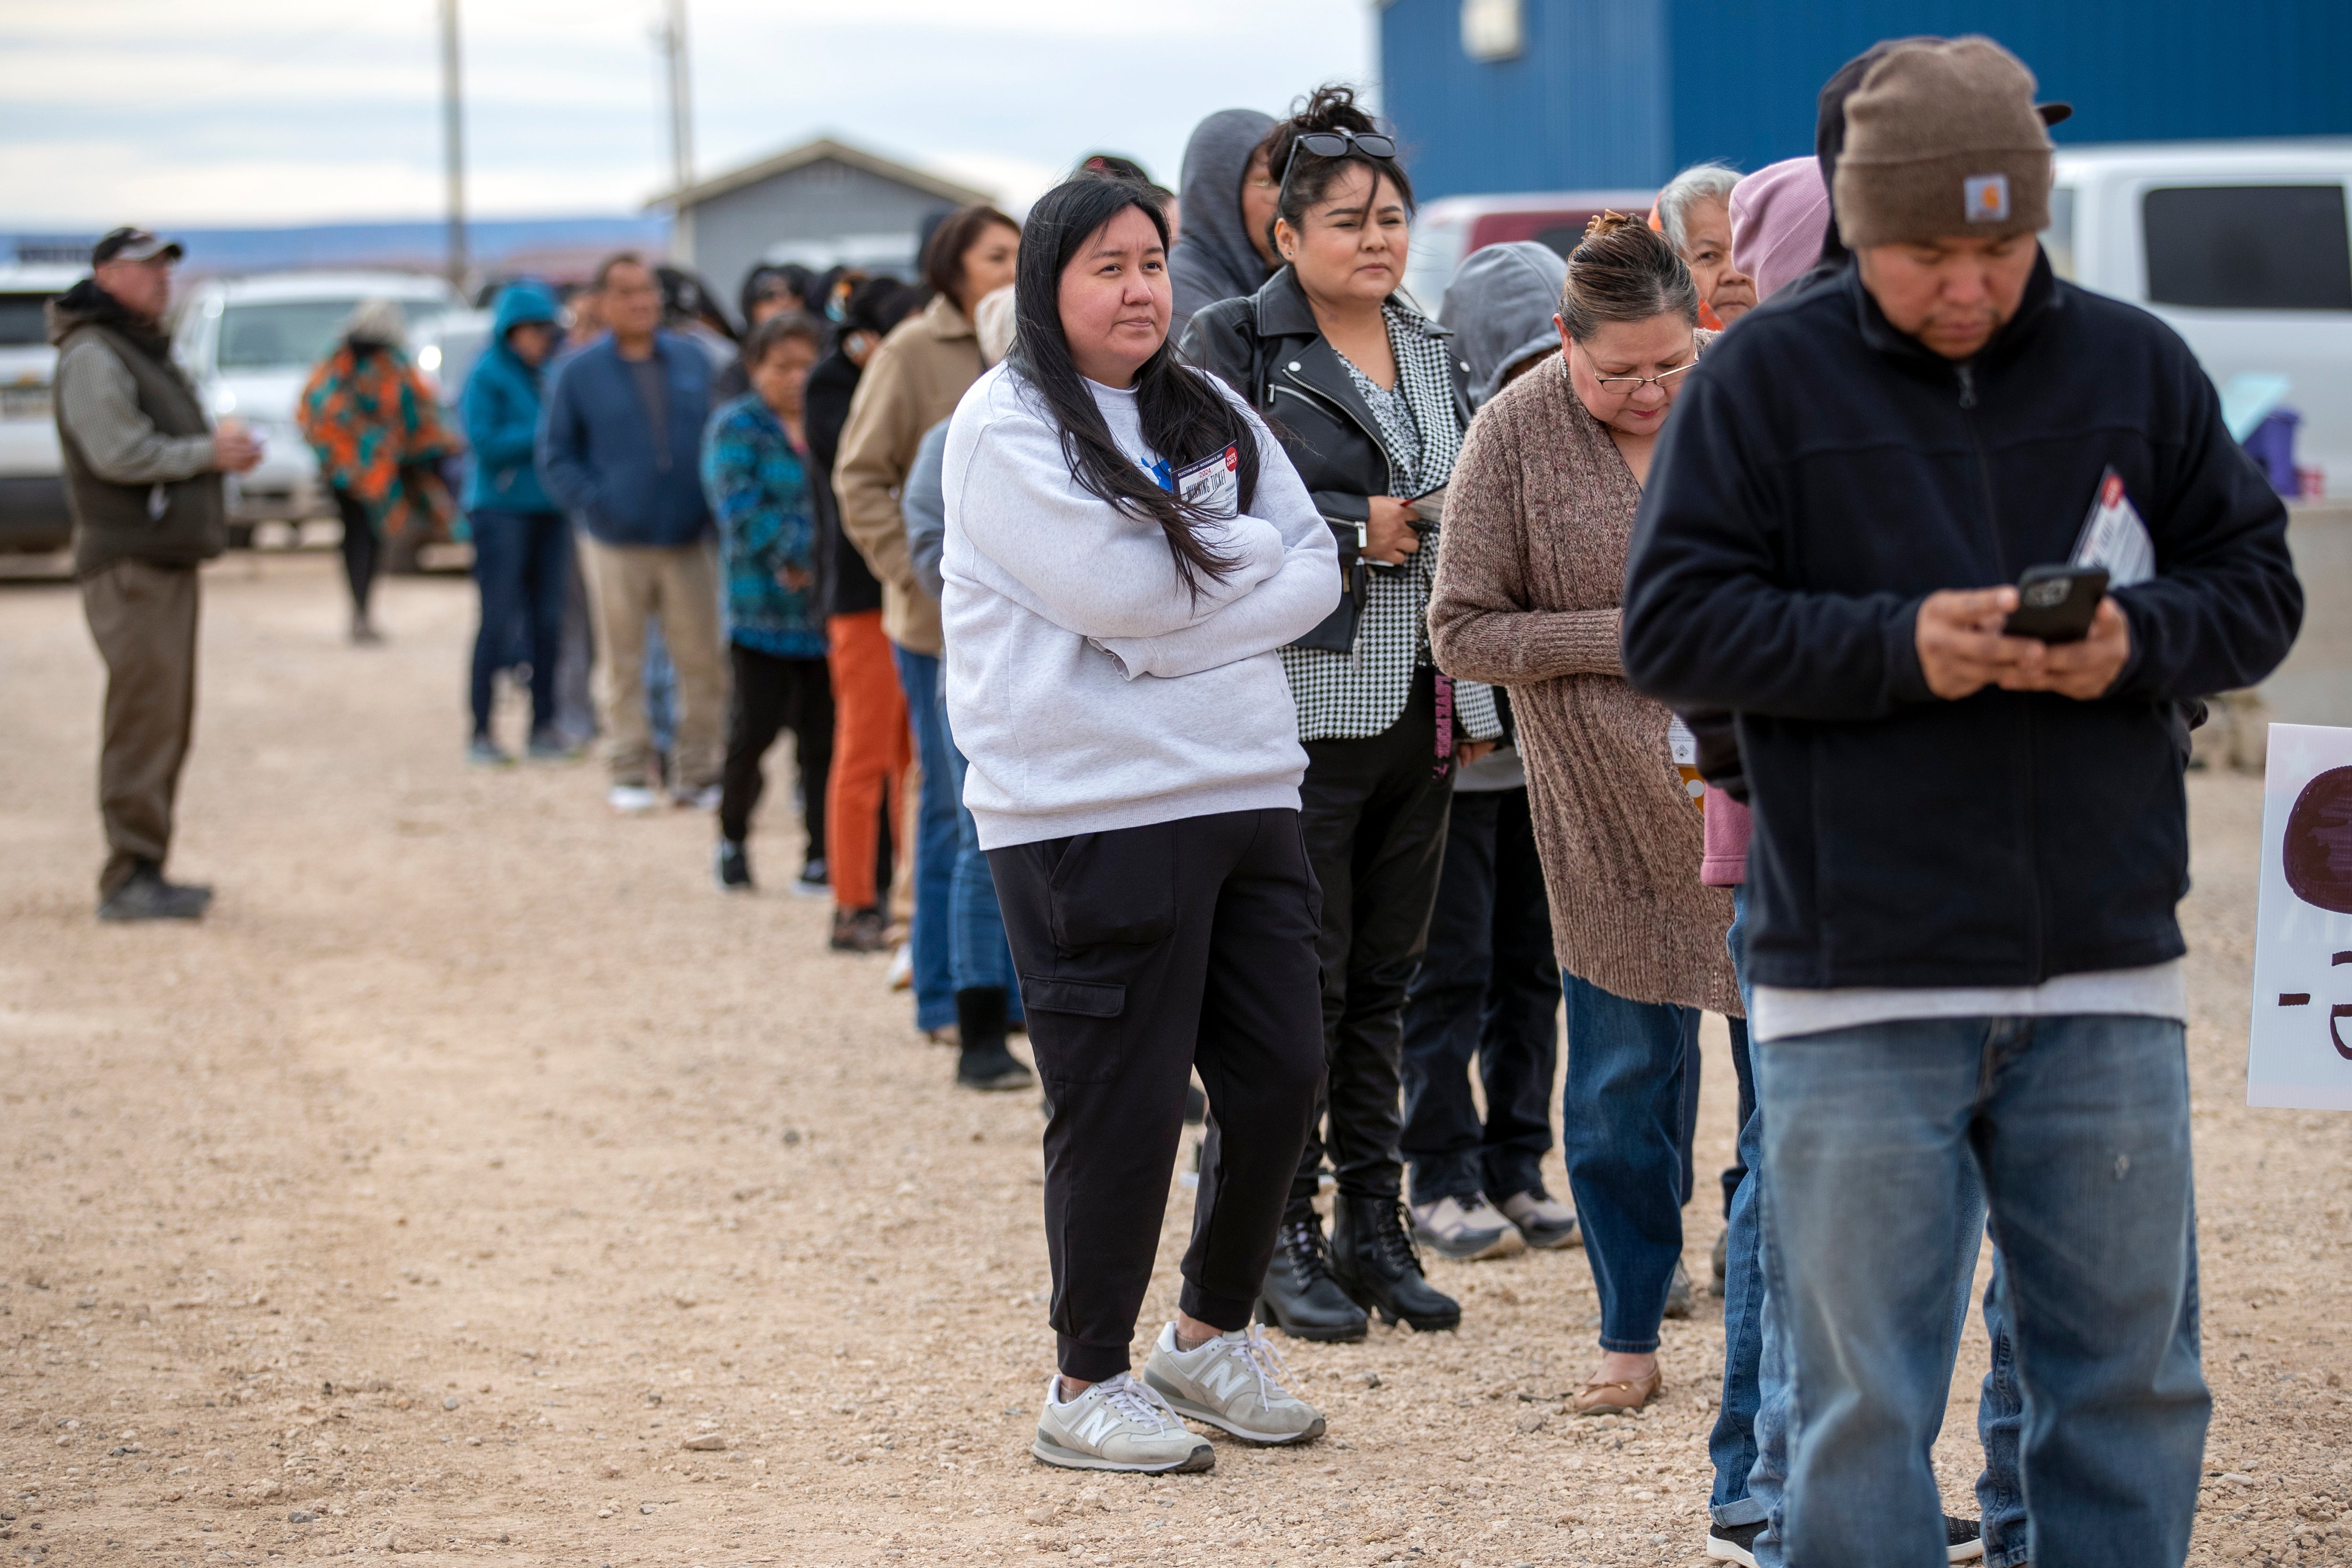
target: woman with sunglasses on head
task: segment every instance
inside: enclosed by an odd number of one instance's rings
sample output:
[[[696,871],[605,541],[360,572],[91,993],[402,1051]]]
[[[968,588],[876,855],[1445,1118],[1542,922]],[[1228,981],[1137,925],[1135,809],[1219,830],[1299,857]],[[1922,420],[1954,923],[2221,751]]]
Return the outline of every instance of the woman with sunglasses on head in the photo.
[[[1680,1144],[1685,1054],[1704,1009],[1738,1016],[1741,1009],[1725,943],[1732,910],[1729,889],[1699,883],[1703,822],[1675,769],[1667,708],[1634,693],[1624,678],[1619,646],[1625,558],[1654,450],[1683,380],[1713,334],[1696,329],[1698,297],[1688,268],[1664,237],[1624,215],[1603,214],[1570,258],[1558,321],[1561,353],[1549,368],[1523,376],[1486,405],[1458,465],[1429,624],[1443,668],[1509,688],[1568,1004],[1562,1148],[1601,1310],[1601,1363],[1571,1405],[1580,1415],[1641,1409],[1664,1389],[1656,1355],[1661,1319],[1682,1251]]]
[[[1264,1320],[1301,1339],[1360,1339],[1370,1309],[1424,1331],[1456,1327],[1459,1304],[1427,1283],[1402,1212],[1401,1013],[1436,895],[1454,766],[1487,751],[1502,731],[1488,688],[1448,681],[1433,665],[1424,622],[1443,495],[1470,416],[1465,372],[1445,331],[1400,296],[1413,198],[1392,142],[1356,104],[1350,89],[1326,86],[1266,137],[1266,167],[1277,175],[1274,235],[1283,267],[1252,296],[1213,303],[1192,317],[1184,347],[1267,416],[1336,538],[1347,590],[1334,615],[1283,653],[1308,759],[1300,818],[1323,898],[1322,965],[1328,1133],[1308,1141],[1259,1308]],[[1339,1183],[1328,1250],[1312,1205],[1327,1148]]]
[[[1214,1451],[1181,1424],[1181,1415],[1261,1444],[1312,1439],[1324,1420],[1285,1389],[1281,1361],[1249,1317],[1312,1111],[1320,1066],[1314,882],[1297,826],[1302,757],[1277,648],[1327,616],[1337,596],[1337,561],[1328,531],[1262,421],[1168,345],[1167,223],[1150,187],[1128,179],[1082,175],[1049,192],[1031,211],[1015,280],[1016,343],[958,405],[941,467],[946,516],[941,567],[950,725],[969,763],[963,791],[995,884],[1050,1109],[1045,1137],[1045,1205],[1059,1367],[1038,1418],[1034,1457],[1066,1468],[1152,1471],[1209,1469]],[[1127,1370],[1196,1068],[1212,1111],[1177,1315],[1159,1334],[1139,1382]]]

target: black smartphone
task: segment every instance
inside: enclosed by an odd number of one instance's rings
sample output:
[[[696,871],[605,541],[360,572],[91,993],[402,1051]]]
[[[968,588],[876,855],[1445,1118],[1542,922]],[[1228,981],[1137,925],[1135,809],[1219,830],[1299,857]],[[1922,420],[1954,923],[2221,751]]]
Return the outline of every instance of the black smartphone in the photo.
[[[2003,631],[2010,637],[2031,637],[2056,645],[2083,640],[2088,634],[2110,578],[2105,568],[2045,563],[2026,569],[2018,584],[2020,605],[2008,616]]]

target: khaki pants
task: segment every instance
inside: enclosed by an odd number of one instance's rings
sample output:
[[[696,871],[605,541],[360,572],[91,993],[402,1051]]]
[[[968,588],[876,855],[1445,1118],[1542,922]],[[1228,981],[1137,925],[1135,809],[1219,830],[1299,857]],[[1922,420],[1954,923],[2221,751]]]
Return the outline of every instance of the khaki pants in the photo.
[[[719,634],[719,584],[713,547],[708,542],[680,546],[614,546],[583,537],[582,561],[596,641],[598,698],[606,734],[610,776],[614,784],[653,785],[657,782],[656,755],[642,688],[646,623],[657,615],[677,679],[677,716],[671,782],[675,788],[692,791],[719,783],[723,765],[727,680]]]
[[[161,867],[169,854],[177,784],[191,740],[194,717],[199,599],[197,570],[128,560],[110,566],[80,582],[87,620],[108,672],[99,774],[99,798],[110,853],[99,881],[101,899],[120,889],[142,861]]]

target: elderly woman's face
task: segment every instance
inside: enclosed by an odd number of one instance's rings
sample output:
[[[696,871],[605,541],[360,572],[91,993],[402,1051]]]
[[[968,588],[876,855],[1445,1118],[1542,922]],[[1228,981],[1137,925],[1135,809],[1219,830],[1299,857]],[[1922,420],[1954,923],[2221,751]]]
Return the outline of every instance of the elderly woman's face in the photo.
[[[1580,342],[1561,331],[1562,348],[1573,388],[1588,410],[1599,420],[1630,436],[1654,436],[1661,429],[1684,374],[1696,360],[1696,327],[1676,314],[1665,313],[1635,321],[1604,323]]]
[[[1683,228],[1687,247],[1685,258],[1700,296],[1727,327],[1758,302],[1754,281],[1737,268],[1732,260],[1732,231],[1727,205],[1719,199],[1703,198],[1693,203],[1685,216]]]

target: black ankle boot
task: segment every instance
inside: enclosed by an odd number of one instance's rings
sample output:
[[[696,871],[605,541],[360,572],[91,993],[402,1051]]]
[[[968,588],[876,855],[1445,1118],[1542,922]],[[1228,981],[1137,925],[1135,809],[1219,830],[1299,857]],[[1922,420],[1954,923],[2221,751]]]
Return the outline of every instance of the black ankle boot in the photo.
[[[1006,1049],[1007,993],[1002,988],[976,987],[956,992],[960,1051],[956,1080],[961,1087],[986,1091],[1024,1090],[1036,1083],[1033,1073]]]
[[[1328,1342],[1360,1340],[1368,1331],[1368,1316],[1331,1279],[1320,1221],[1311,1211],[1303,1218],[1284,1220],[1257,1309],[1259,1321],[1296,1339]]]
[[[1360,1306],[1378,1310],[1383,1321],[1392,1324],[1402,1319],[1418,1331],[1455,1329],[1460,1321],[1460,1303],[1430,1286],[1423,1273],[1418,1255],[1405,1228],[1400,1199],[1352,1197],[1343,1192],[1336,1197],[1330,1270],[1335,1280]]]

